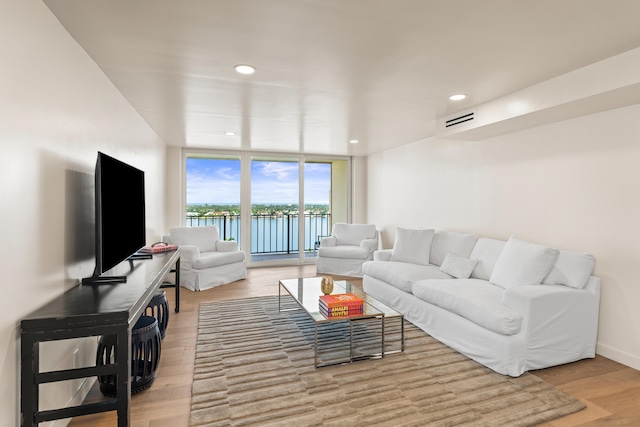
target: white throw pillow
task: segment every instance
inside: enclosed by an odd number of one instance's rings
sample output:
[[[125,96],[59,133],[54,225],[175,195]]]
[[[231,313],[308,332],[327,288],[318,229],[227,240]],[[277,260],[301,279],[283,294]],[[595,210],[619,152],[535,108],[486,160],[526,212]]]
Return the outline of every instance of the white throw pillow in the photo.
[[[445,257],[439,270],[459,279],[468,279],[472,272],[478,261],[464,257],[459,256],[453,253],[448,253]]]
[[[429,265],[429,255],[434,233],[434,229],[411,229],[397,228],[395,241],[390,260],[410,263],[422,265]]]
[[[477,240],[477,235],[441,230],[435,230],[433,242],[430,251],[430,264],[436,265],[440,266],[448,253],[454,253],[460,256],[469,257]]]
[[[512,236],[507,242],[500,256],[497,261],[490,278],[490,282],[505,289],[525,285],[539,285],[551,269],[559,254],[558,250],[541,245],[528,242]]]
[[[507,241],[488,238],[484,237],[480,237],[474,247],[469,258],[479,260],[473,271],[471,277],[477,278],[485,280],[489,280],[496,263],[502,252]]]
[[[594,270],[595,264],[595,257],[590,254],[582,252],[577,252],[560,250],[557,260],[549,273],[543,281],[544,284],[563,285],[578,289],[583,289],[586,285]]]

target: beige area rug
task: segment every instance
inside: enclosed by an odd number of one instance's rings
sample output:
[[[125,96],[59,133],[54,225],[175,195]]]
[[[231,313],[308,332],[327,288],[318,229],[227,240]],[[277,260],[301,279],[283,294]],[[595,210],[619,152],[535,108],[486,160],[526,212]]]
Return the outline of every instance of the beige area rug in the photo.
[[[278,297],[263,297],[213,303],[202,303],[200,310],[192,399],[191,426],[265,426],[270,425],[295,426],[530,426],[576,412],[584,407],[583,403],[530,374],[516,378],[500,375],[445,346],[405,321],[405,351],[380,358],[315,369],[313,343],[314,325],[302,311],[278,312]],[[331,329],[320,329],[322,337],[330,337],[319,345],[325,354],[338,357],[348,343],[346,322],[322,325]],[[375,351],[371,345],[379,336],[379,324],[365,323],[356,327],[356,347],[365,352]],[[387,337],[387,350],[399,347],[399,326],[390,325]],[[296,306],[290,299],[288,307]]]

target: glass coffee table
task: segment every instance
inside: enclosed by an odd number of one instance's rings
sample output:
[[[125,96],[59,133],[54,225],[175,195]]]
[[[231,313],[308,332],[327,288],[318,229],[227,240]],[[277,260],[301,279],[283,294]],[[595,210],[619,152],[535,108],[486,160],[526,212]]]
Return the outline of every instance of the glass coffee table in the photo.
[[[284,279],[279,281],[278,307],[279,311],[304,310],[314,323],[314,364],[316,368],[367,359],[381,358],[388,354],[404,351],[404,315],[382,303],[347,281],[335,281],[332,294],[353,293],[363,300],[363,314],[328,318],[319,311],[319,297],[323,294],[321,290],[321,277],[308,278]],[[293,308],[283,308],[282,297],[289,294],[298,305]],[[326,344],[329,350],[324,353],[331,353],[331,357],[320,359],[319,355],[321,344]],[[283,296],[282,289],[287,292]],[[344,347],[348,344],[348,352]]]

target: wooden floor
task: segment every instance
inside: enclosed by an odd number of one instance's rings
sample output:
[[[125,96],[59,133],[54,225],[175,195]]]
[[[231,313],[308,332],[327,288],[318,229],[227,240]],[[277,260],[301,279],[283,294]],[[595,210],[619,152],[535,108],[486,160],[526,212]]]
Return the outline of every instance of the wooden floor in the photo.
[[[131,427],[185,427],[189,425],[190,402],[199,304],[205,302],[259,296],[278,295],[278,279],[315,276],[315,264],[297,267],[258,268],[249,269],[247,279],[201,292],[192,292],[182,288],[180,313],[171,312],[167,334],[162,343],[161,361],[156,380],[151,388],[132,396],[131,415]],[[577,413],[544,425],[549,427],[580,426],[586,427],[601,426],[640,426],[640,372],[602,357],[533,372],[537,376],[585,402],[588,408]],[[118,425],[115,412],[73,418],[69,426],[74,427],[86,426],[97,427]],[[94,401],[102,398],[98,388],[94,387],[86,401]],[[171,308],[174,302],[172,290],[167,290],[167,296]],[[353,279],[352,283],[361,285],[361,279]]]

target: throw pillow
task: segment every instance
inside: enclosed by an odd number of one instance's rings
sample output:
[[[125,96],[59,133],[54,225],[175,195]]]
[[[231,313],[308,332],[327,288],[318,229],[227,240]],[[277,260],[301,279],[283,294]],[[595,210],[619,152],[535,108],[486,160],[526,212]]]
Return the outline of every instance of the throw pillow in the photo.
[[[498,260],[490,277],[490,282],[505,289],[523,285],[539,285],[551,269],[559,254],[558,250],[541,245],[528,242],[512,236],[507,242]]]
[[[478,240],[471,253],[470,258],[478,260],[478,262],[472,273],[471,277],[485,280],[489,280],[496,263],[506,244],[506,241],[484,237],[480,237]]]
[[[549,273],[543,281],[544,284],[563,285],[578,289],[583,289],[587,283],[594,270],[595,264],[595,257],[590,254],[582,252],[576,252],[560,250],[557,260]]]
[[[469,278],[478,261],[471,259],[459,256],[453,253],[448,253],[445,257],[439,270],[459,279],[465,279]]]
[[[469,257],[478,237],[472,234],[468,234],[443,230],[435,230],[433,242],[430,251],[430,264],[436,265],[440,266],[447,254],[451,252],[464,257]]]
[[[422,265],[428,265],[430,249],[434,234],[434,229],[410,229],[398,228],[396,231],[396,236],[390,260],[410,263]]]

